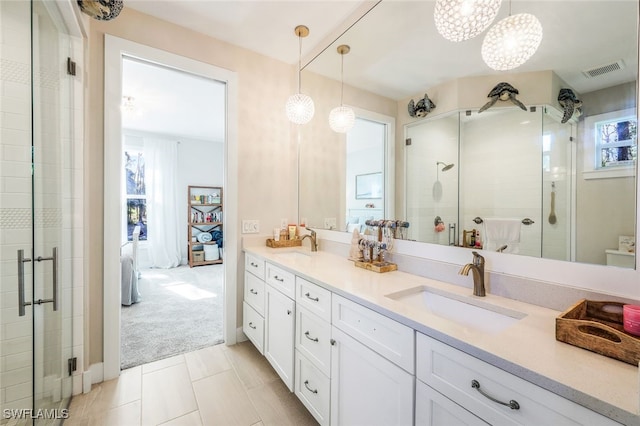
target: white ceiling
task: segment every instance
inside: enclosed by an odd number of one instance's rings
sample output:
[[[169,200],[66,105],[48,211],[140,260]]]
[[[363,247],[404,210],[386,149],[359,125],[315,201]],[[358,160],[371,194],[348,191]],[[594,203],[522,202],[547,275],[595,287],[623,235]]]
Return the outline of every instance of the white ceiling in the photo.
[[[124,59],[123,64],[123,96],[133,97],[134,111],[122,111],[122,126],[127,129],[203,140],[224,141],[225,125],[225,87],[224,83],[133,59]]]
[[[298,61],[298,40],[293,31],[296,25],[303,24],[310,28],[310,35],[302,40],[303,64],[313,59],[305,69],[340,80],[339,56],[336,52],[337,44],[349,44],[352,50],[345,58],[345,83],[372,91],[394,99],[401,99],[418,94],[444,81],[471,75],[501,74],[488,68],[481,59],[480,52],[483,35],[461,43],[449,42],[437,34],[433,20],[434,0],[386,0],[377,4],[371,1],[330,0],[320,1],[294,0],[288,1],[124,0],[126,6],[290,64]],[[637,39],[637,0],[537,0],[512,0],[512,14],[527,12],[535,14],[543,24],[544,38],[536,54],[515,72],[521,72],[552,69],[572,87],[582,93],[634,80],[637,70],[637,47],[632,41]],[[175,121],[189,123],[190,132],[197,133],[192,119],[203,110],[198,100],[184,99],[199,90],[181,90],[179,94],[164,93],[165,99],[183,99],[185,106],[164,115],[174,117]],[[591,79],[583,76],[583,70],[608,63],[622,58],[627,65],[624,70]],[[156,95],[181,87],[176,84],[164,84],[158,79],[159,84],[146,89]],[[504,0],[496,21],[508,16],[509,2]],[[156,111],[146,117],[154,119],[153,124],[170,122],[158,119],[163,113]],[[157,79],[143,76],[138,82],[141,86]],[[152,102],[156,105],[175,106],[175,102]],[[371,11],[352,27],[347,28],[372,7]],[[140,117],[137,127],[147,126]]]

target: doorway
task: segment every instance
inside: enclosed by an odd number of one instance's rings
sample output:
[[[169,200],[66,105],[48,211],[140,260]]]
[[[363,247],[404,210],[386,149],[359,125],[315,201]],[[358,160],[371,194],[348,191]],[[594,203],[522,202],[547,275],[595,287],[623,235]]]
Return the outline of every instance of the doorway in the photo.
[[[224,273],[224,341],[229,345],[236,342],[236,267],[238,254],[236,229],[237,203],[236,189],[237,181],[237,155],[235,118],[236,112],[236,78],[235,73],[157,49],[107,35],[105,39],[105,206],[104,277],[105,286],[104,311],[104,363],[103,368],[105,380],[117,377],[120,371],[120,317],[121,291],[120,286],[106,285],[106,283],[120,282],[120,238],[109,237],[123,234],[125,226],[123,225],[121,191],[123,182],[122,173],[123,142],[121,112],[123,91],[122,80],[122,66],[124,58],[128,57],[224,83],[225,90],[224,155],[225,166],[223,176],[225,219],[224,227],[225,261],[222,265]],[[183,211],[187,210],[185,194]]]
[[[187,189],[193,186],[222,188],[224,175],[225,103],[226,83],[125,55],[122,61],[122,107],[123,165],[121,247],[121,265],[123,269],[121,323],[121,368],[125,369],[223,342],[223,308],[224,272],[220,263],[188,268],[184,265],[194,265],[189,247],[203,249],[200,245],[190,245],[188,206],[192,200]],[[215,246],[205,245],[205,250],[214,249],[219,260],[218,247],[223,247],[223,223],[220,219],[215,226],[198,226],[208,234],[217,237]],[[223,209],[222,203],[216,209],[216,218],[221,219]],[[191,326],[198,321],[198,327]]]

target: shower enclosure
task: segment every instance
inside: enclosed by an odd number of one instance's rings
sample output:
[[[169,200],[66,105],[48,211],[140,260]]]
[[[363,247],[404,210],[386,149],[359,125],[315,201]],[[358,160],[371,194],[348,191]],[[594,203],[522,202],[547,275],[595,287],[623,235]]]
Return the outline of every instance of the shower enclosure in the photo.
[[[73,73],[82,51],[82,43],[71,2],[35,1],[1,1],[0,6],[0,243],[0,379],[1,424],[59,424],[68,414],[66,410],[73,388],[72,377],[77,361],[74,357],[74,345],[81,345],[82,301],[74,293],[82,278],[82,160],[82,80]],[[78,321],[79,340],[73,342],[73,322]],[[75,313],[72,308],[74,300],[78,309]]]
[[[449,245],[461,245],[465,230],[482,229],[482,218],[516,218],[524,220],[518,247],[507,247],[504,251],[531,256],[565,260],[571,260],[575,253],[574,233],[575,213],[575,146],[576,126],[574,122],[560,123],[561,114],[550,106],[536,106],[525,112],[517,108],[498,108],[480,113],[476,111],[457,111],[421,121],[406,127],[406,217],[410,223],[409,238],[418,241]]]

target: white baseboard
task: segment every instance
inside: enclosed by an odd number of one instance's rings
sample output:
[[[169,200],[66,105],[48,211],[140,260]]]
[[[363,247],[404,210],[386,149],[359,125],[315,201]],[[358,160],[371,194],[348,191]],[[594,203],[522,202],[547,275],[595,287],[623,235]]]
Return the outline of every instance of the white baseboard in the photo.
[[[104,365],[101,361],[100,363],[92,364],[87,371],[82,372],[82,393],[89,393],[92,388],[92,384],[100,383],[104,381]]]
[[[91,371],[86,371],[82,373],[82,393],[86,394],[90,392],[92,387],[91,376],[92,376]]]
[[[247,336],[244,333],[242,329],[242,327],[240,327],[236,329],[236,343],[238,343],[243,342],[248,340]]]

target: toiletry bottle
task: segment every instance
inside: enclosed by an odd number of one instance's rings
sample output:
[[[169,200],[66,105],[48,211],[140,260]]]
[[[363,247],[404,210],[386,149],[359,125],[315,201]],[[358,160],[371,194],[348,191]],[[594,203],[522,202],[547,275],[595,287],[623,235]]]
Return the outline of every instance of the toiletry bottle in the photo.
[[[482,243],[480,235],[480,230],[477,230],[476,232],[475,243],[475,247],[478,248],[482,249]]]

